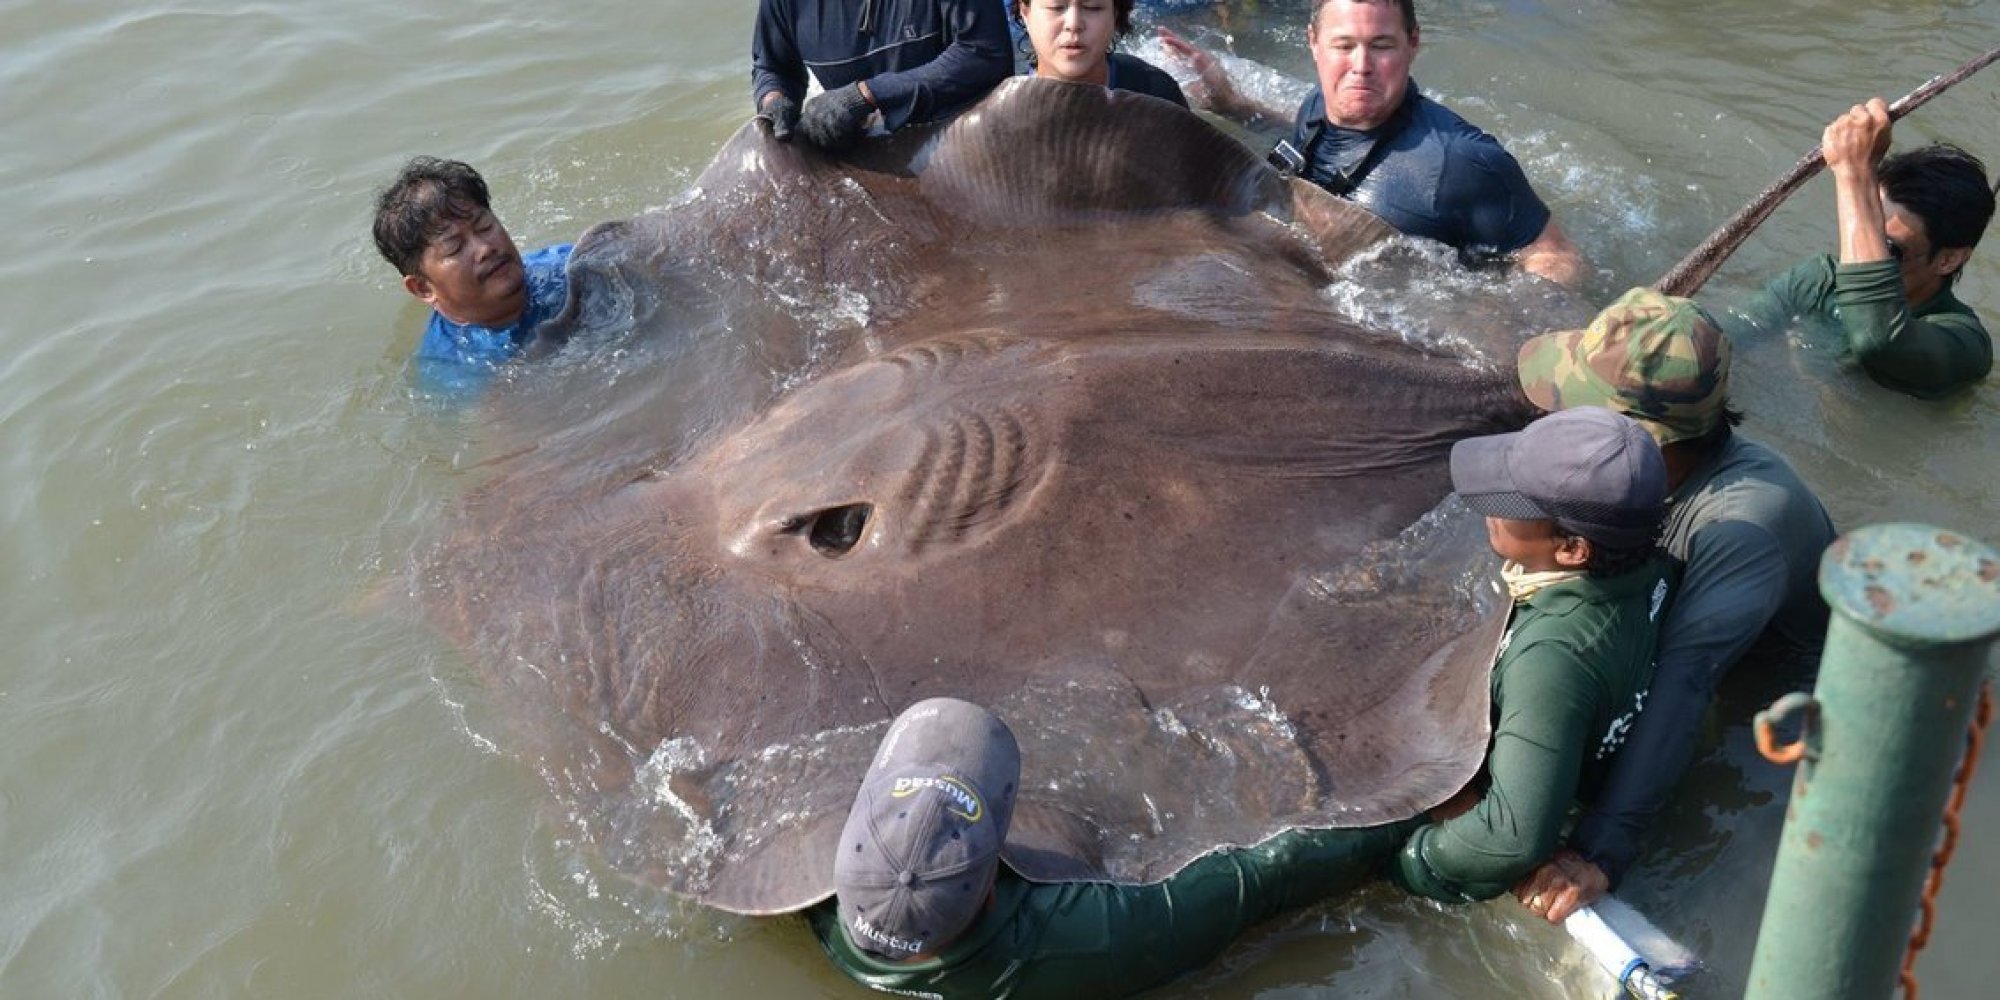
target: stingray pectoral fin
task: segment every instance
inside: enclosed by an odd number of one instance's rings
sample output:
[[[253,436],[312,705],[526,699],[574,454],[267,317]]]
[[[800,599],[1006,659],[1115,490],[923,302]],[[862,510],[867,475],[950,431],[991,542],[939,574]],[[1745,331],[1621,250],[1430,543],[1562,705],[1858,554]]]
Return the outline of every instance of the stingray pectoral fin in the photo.
[[[1318,250],[1326,267],[1335,268],[1354,256],[1395,235],[1395,230],[1385,221],[1355,203],[1336,197],[1316,185],[1298,178],[1289,178],[1291,199],[1289,222],[1301,229]]]
[[[1003,858],[1021,877],[1038,882],[1088,881],[1105,879],[1102,834],[1098,825],[1049,802],[1024,797],[1016,808],[1003,852]]]
[[[1408,819],[1456,793],[1480,767],[1490,729],[1489,669],[1507,617],[1505,603],[1489,591],[1462,592],[1457,582],[1474,573],[1491,573],[1491,557],[1478,546],[1484,525],[1461,507],[1453,504],[1425,517],[1394,541],[1375,546],[1344,563],[1303,574],[1272,614],[1267,632],[1245,671],[1270,686],[1274,701],[1308,706],[1296,712],[1302,739],[1312,748],[1325,787],[1318,815],[1298,825],[1369,826]]]
[[[1199,208],[1236,216],[1257,211],[1280,211],[1288,200],[1281,176],[1232,138],[1184,109],[1140,95],[1034,77],[1016,77],[1005,82],[984,102],[953,122],[916,175],[930,199],[963,217],[1005,226],[1082,220],[1122,213],[1146,213]]]
[[[770,916],[804,909],[834,895],[833,864],[846,814],[842,809],[823,813],[779,836],[762,841],[754,849],[718,868],[703,903],[731,912],[754,916]]]

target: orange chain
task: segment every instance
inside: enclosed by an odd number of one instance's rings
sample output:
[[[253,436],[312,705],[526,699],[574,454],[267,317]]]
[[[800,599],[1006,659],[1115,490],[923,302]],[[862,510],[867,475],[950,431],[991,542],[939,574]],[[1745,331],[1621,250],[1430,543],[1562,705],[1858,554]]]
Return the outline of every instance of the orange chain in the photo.
[[[1921,901],[1921,919],[1910,940],[1901,976],[1901,983],[1907,1000],[1918,1000],[1918,988],[1914,968],[1918,954],[1928,943],[1936,912],[1936,897],[1941,888],[1944,870],[1953,855],[1960,834],[1960,813],[1975,770],[1986,730],[1991,722],[1993,713],[1992,684],[1989,680],[1983,684],[1973,723],[1967,735],[1967,749],[1943,817],[1944,833],[1941,845],[1934,854]]]

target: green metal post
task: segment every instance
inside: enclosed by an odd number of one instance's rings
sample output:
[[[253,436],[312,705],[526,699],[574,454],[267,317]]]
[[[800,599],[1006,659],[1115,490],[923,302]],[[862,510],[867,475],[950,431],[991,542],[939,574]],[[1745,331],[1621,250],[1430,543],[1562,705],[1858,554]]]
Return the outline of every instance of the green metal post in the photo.
[[[1993,641],[2000,633],[2000,554],[1989,546],[1940,529],[1910,523],[1861,528],[1834,543],[1821,562],[1819,585],[1833,612],[1816,688],[1806,707],[1804,745],[1753,960],[1745,1000],[1884,1000],[1895,990],[1941,821]]]

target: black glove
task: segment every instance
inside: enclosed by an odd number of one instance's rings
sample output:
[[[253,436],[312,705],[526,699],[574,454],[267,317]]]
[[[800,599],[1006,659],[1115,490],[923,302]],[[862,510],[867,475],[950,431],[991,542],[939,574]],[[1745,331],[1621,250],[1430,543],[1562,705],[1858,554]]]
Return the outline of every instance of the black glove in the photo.
[[[864,133],[867,120],[873,109],[861,92],[858,82],[823,93],[807,101],[800,119],[800,128],[811,142],[825,150],[836,152],[846,149]]]
[[[788,141],[800,118],[800,112],[798,104],[781,92],[773,91],[773,96],[768,99],[756,117],[768,123],[772,137],[780,141]]]

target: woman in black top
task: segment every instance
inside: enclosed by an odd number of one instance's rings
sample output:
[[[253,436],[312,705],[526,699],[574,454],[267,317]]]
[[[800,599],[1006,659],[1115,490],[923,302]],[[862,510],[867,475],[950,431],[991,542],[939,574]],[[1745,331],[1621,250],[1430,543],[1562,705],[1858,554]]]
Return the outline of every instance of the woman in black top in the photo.
[[[1186,107],[1186,101],[1178,84],[1168,73],[1130,54],[1112,52],[1114,41],[1130,31],[1134,0],[1014,0],[1016,17],[1024,27],[1035,49],[1034,68],[1037,76],[1142,93]]]

